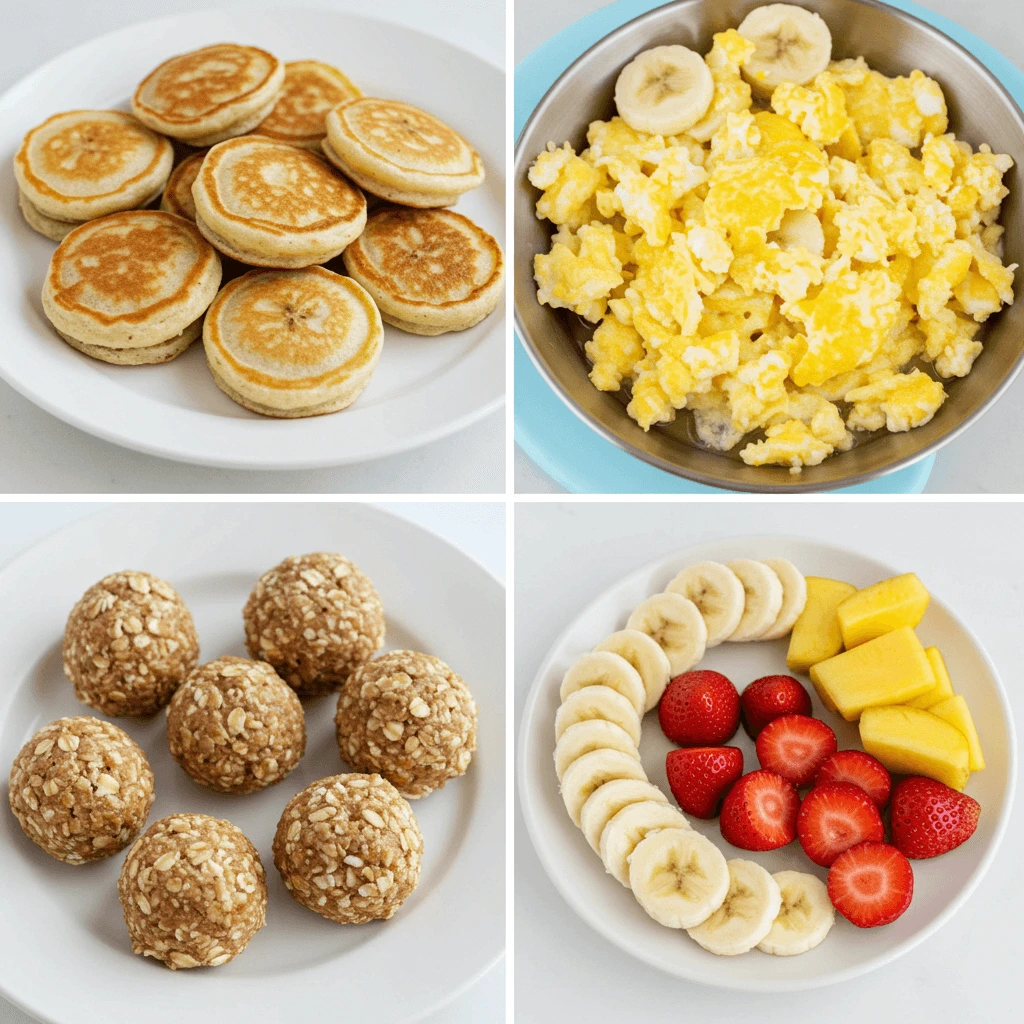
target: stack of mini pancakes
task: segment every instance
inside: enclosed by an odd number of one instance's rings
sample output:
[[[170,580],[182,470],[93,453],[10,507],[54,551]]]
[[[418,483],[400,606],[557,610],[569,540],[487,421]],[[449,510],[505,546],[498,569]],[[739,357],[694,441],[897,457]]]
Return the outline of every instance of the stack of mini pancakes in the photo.
[[[503,255],[495,239],[463,215],[446,208],[485,179],[481,158],[465,139],[433,115],[403,102],[365,96],[340,70],[312,59],[284,64],[263,49],[236,44],[219,44],[170,58],[145,77],[132,98],[132,111],[78,110],[57,114],[28,132],[14,160],[21,209],[30,227],[58,242],[43,287],[43,309],[60,336],[77,350],[109,363],[132,365],[167,362],[202,336],[209,368],[222,392],[249,410],[272,417],[299,417],[334,412],[351,404],[368,384],[383,344],[383,321],[412,334],[433,335],[472,327],[492,312],[503,294]],[[322,266],[340,256],[346,274]]]

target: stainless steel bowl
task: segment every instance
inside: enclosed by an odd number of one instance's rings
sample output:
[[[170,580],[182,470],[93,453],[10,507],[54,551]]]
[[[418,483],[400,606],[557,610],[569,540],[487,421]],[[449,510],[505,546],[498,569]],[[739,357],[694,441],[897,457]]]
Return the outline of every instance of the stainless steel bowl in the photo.
[[[733,490],[776,493],[826,490],[866,481],[922,458],[957,436],[1002,394],[1020,368],[1024,339],[1024,297],[988,320],[979,336],[986,346],[969,377],[947,382],[949,397],[929,424],[902,434],[880,433],[796,476],[783,467],[747,467],[736,454],[711,451],[697,441],[691,415],[684,410],[673,424],[655,427],[645,434],[625,413],[626,395],[599,392],[589,381],[583,345],[590,332],[577,316],[538,304],[532,270],[533,256],[550,248],[551,224],[537,219],[533,210],[538,194],[526,178],[530,163],[549,141],[570,141],[578,152],[584,147],[587,124],[614,114],[614,85],[620,69],[640,51],[656,45],[681,43],[706,53],[715,33],[738,25],[748,12],[766,0],[677,0],[626,23],[593,46],[566,70],[541,101],[522,132],[516,148],[515,305],[517,330],[538,368],[569,408],[608,440],[654,466],[700,483]],[[958,43],[915,17],[872,0],[799,0],[800,4],[819,13],[830,26],[835,58],[863,55],[872,67],[892,77],[918,68],[941,83],[948,104],[951,130],[976,147],[984,142],[1015,159],[1015,168],[1003,179],[1011,190],[1002,207],[1001,223],[1006,226],[1004,263],[1024,263],[1024,116],[999,81]]]

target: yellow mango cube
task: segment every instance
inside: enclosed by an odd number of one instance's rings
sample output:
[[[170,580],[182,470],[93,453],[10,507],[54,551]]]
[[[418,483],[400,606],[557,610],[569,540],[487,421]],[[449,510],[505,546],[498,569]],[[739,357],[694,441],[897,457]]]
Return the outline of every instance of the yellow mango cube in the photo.
[[[934,674],[936,684],[933,689],[912,700],[907,702],[909,706],[921,709],[930,709],[932,705],[954,695],[954,690],[942,656],[936,646],[924,649]]]
[[[869,707],[904,704],[934,687],[934,676],[924,649],[912,628],[903,626],[811,667],[810,674],[819,695],[823,690],[846,721],[856,721],[864,709]]]
[[[902,706],[867,708],[861,716],[859,727],[861,740],[865,750],[892,772],[930,777],[957,790],[963,790],[969,777],[969,752],[967,740],[959,730],[929,711]]]
[[[860,644],[902,627],[917,627],[924,615],[931,597],[915,573],[908,573],[881,581],[859,591],[844,601],[837,610],[844,645],[848,650]]]
[[[857,588],[848,583],[809,575],[806,579],[807,595],[805,607],[792,629],[787,656],[787,665],[791,671],[805,673],[815,664],[838,654],[843,648],[842,637],[836,613],[838,607],[843,601],[856,592]],[[828,702],[822,697],[823,704]]]
[[[965,698],[960,695],[955,695],[937,703],[928,709],[930,713],[935,715],[952,725],[965,736],[968,746],[968,767],[971,772],[985,769],[985,762],[978,734]]]

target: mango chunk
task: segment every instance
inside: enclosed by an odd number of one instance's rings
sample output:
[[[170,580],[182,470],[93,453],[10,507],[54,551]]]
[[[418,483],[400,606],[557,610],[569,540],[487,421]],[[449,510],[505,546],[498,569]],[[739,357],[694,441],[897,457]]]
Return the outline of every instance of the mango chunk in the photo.
[[[823,691],[846,721],[856,721],[864,709],[869,707],[904,704],[934,687],[934,676],[924,649],[912,628],[902,627],[859,645],[852,649],[812,666],[810,676],[819,694]]]
[[[936,646],[924,649],[930,663],[936,682],[935,687],[916,698],[907,702],[909,706],[921,709],[930,709],[932,705],[954,695],[954,690],[942,656]]]
[[[929,711],[903,706],[867,708],[861,717],[859,726],[861,741],[865,750],[892,772],[927,776],[958,790],[963,790],[969,777],[969,752],[967,740],[959,730]]]
[[[937,703],[928,709],[930,713],[937,716],[952,725],[964,735],[968,744],[968,767],[971,772],[985,769],[985,762],[978,734],[965,698],[960,695],[955,695]]]
[[[809,575],[806,579],[807,595],[805,607],[792,629],[787,656],[787,665],[791,671],[805,673],[815,664],[836,655],[843,649],[842,637],[836,613],[838,606],[846,599],[856,593],[856,587],[848,583]]]
[[[923,617],[930,599],[929,593],[914,572],[884,580],[858,591],[839,605],[837,613],[844,644],[847,650],[902,627],[916,627]]]

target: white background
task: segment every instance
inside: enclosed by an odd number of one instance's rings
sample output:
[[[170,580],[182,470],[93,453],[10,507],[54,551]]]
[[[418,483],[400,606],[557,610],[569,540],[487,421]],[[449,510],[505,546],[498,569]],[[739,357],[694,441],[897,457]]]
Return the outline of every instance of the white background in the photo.
[[[1024,374],[993,408],[964,435],[940,450],[926,491],[940,493],[1024,493],[1024,458],[1008,458],[1007,440],[1024,437]],[[1024,68],[1024,14],[1019,0],[913,0],[920,5],[960,23]],[[543,42],[582,17],[607,4],[600,0],[515,0],[515,59],[517,63]],[[517,446],[515,466],[516,492],[563,493],[563,489],[544,473]],[[1022,272],[1018,270],[1018,291]]]
[[[505,577],[505,503],[437,503],[379,502],[378,506],[423,526],[454,544],[503,581]],[[58,504],[8,503],[0,507],[0,567],[35,541],[64,525],[103,507],[105,503]],[[503,1018],[505,1001],[505,973],[503,960],[462,995],[434,1014],[422,1019],[422,1024],[495,1024]],[[32,1019],[0,997],[0,1024],[31,1024]],[[344,1016],[344,1007],[325,1007],[323,1020],[329,1024],[340,1024]],[[285,1024],[280,1022],[254,1020],[252,1024]],[[145,1014],[141,1009],[137,1024],[144,1024]],[[4,924],[0,909],[0,928]],[[377,1024],[371,1020],[358,1024]],[[110,1024],[127,1024],[113,1020]]]
[[[321,470],[278,472],[235,471],[187,466],[124,449],[82,432],[43,412],[0,380],[0,493],[242,493],[261,492],[284,493],[492,493],[504,491],[504,410],[498,410],[475,425],[423,448],[356,466]],[[205,0],[1,0],[0,5],[0,94],[50,58],[97,35],[151,18],[208,7],[242,8],[302,6],[346,10],[396,22],[449,41],[502,68],[505,62],[505,5],[503,0],[301,0],[246,0],[245,4]]]
[[[647,503],[520,503],[515,509],[515,716],[517,735],[527,692],[546,653],[562,629],[596,596],[630,571],[666,553],[714,539],[749,534],[787,534],[839,544],[919,575],[950,609],[968,624],[993,660],[1013,705],[1018,736],[1024,734],[1020,676],[1024,562],[1021,540],[1024,510],[1013,503],[755,502],[734,498],[727,502]],[[558,895],[534,853],[517,801],[515,823],[515,1018],[523,1024],[562,1024],[566,1021],[615,1024],[623,1020],[779,1024],[828,1020],[832,1024],[902,1024],[1003,1021],[1019,1017],[1019,950],[1016,931],[1024,908],[1019,866],[1024,858],[1024,828],[1019,807],[990,870],[966,905],[936,935],[890,965],[848,983],[803,993],[767,995],[716,990],[671,978],[635,960],[589,930]]]

